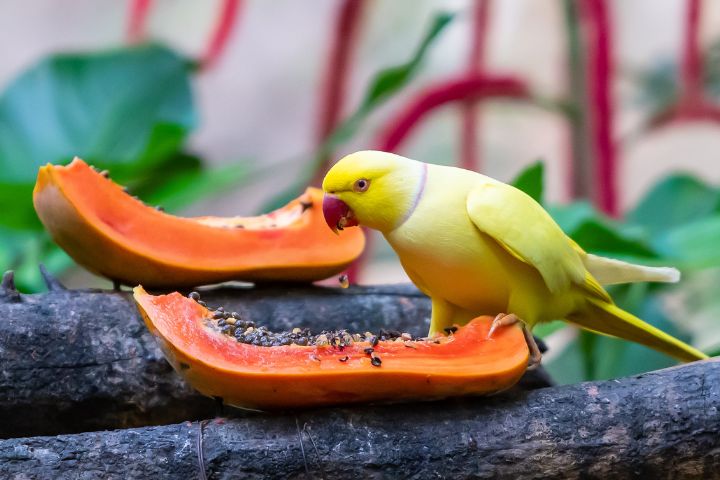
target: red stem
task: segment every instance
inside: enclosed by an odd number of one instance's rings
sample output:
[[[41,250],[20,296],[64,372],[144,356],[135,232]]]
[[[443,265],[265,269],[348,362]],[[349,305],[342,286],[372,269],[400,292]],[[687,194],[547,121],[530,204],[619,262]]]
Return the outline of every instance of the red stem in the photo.
[[[320,94],[316,144],[320,146],[334,130],[338,124],[344,108],[349,80],[349,71],[355,52],[362,19],[367,0],[343,0],[338,11],[334,27],[333,35],[324,74]],[[316,185],[320,184],[332,155],[328,155],[316,173],[312,183]]]
[[[567,53],[567,82],[568,90],[566,116],[567,156],[567,168],[566,187],[571,199],[595,197],[596,183],[593,178],[593,167],[590,128],[588,109],[588,82],[586,78],[586,54],[584,46],[585,42],[582,33],[582,25],[580,12],[580,4],[575,0],[563,0],[563,5],[565,21]]]
[[[203,70],[209,68],[215,64],[221,55],[226,46],[234,27],[237,24],[238,12],[241,6],[241,0],[224,0],[221,9],[220,15],[205,52],[201,58],[201,67]]]
[[[427,88],[411,99],[405,107],[382,128],[375,143],[376,149],[389,152],[396,151],[426,116],[434,110],[447,104],[457,102],[478,101],[489,98],[509,98],[526,99],[530,96],[527,86],[521,81],[513,77],[469,74],[459,78],[448,80],[436,85]],[[358,276],[371,251],[372,246],[370,232],[366,232],[366,244],[363,254],[348,268],[348,277],[351,283],[357,283]]]
[[[705,121],[713,123],[720,123],[720,108],[705,97],[703,85],[703,62],[699,39],[700,20],[702,4],[700,0],[688,0],[686,21],[682,57],[681,86],[681,95],[677,103],[670,108],[656,115],[650,122],[650,129],[654,129],[678,122],[695,121]]]
[[[130,43],[137,43],[143,40],[145,36],[145,27],[148,13],[152,3],[152,0],[130,0],[129,9],[129,19],[128,28],[126,34],[127,41]]]
[[[488,23],[489,25],[490,0],[475,0],[473,12],[473,20],[472,39],[470,53],[468,60],[468,71],[477,73],[478,71],[482,70],[485,63]]]
[[[478,109],[474,101],[468,101],[462,107],[461,142],[460,140],[461,160],[460,164],[462,168],[479,171],[481,167],[477,136],[480,122],[478,116]],[[468,59],[467,74],[473,73],[478,74],[482,73],[485,59],[490,0],[475,0],[473,12],[472,38],[470,52]]]
[[[700,0],[688,0],[682,64],[682,88],[683,102],[689,106],[694,106],[702,102],[702,61],[699,43]]]
[[[698,103],[694,104],[686,103],[682,101],[665,111],[663,111],[653,117],[648,124],[651,131],[670,125],[681,122],[692,122],[699,121],[720,124],[720,107],[712,104],[704,98]]]
[[[581,8],[585,21],[585,32],[587,37],[588,71],[587,79],[589,84],[589,107],[593,154],[595,165],[594,171],[598,184],[596,203],[601,210],[612,216],[616,216],[618,212],[616,181],[616,151],[613,139],[613,115],[611,95],[612,81],[614,70],[610,53],[612,41],[607,0],[584,0]]]
[[[376,144],[378,150],[389,151],[396,151],[411,132],[429,112],[446,104],[459,101],[474,101],[494,97],[515,98],[524,99],[529,97],[528,89],[522,81],[510,76],[496,76],[471,74],[455,79],[448,80],[428,88],[410,100],[397,116],[391,119],[381,131]]]
[[[478,135],[480,127],[479,109],[475,102],[469,102],[461,106],[460,155],[460,166],[465,169],[477,171],[481,171],[481,160],[480,149],[478,143]]]

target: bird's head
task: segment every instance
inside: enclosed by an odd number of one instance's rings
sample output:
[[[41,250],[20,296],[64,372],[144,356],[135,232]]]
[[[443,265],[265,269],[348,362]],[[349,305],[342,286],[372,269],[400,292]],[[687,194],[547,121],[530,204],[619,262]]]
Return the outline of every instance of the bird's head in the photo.
[[[323,211],[327,224],[336,232],[350,226],[362,225],[384,232],[391,231],[404,221],[417,203],[426,169],[425,164],[389,153],[377,151],[360,151],[344,157],[333,166],[325,176],[322,187],[325,193],[323,204]]]

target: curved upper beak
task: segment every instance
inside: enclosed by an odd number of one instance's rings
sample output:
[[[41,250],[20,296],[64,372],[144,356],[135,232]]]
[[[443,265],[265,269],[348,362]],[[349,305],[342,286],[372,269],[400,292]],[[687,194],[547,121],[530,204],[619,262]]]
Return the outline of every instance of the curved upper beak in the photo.
[[[353,212],[346,203],[341,200],[334,195],[325,193],[323,200],[323,214],[328,226],[337,234],[339,230],[343,230],[344,228],[358,225],[357,219],[355,217]]]

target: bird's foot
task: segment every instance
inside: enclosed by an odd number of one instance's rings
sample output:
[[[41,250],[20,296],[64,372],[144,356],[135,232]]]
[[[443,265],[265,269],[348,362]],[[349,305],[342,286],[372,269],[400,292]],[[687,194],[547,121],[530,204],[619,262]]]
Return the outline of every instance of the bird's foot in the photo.
[[[514,314],[503,314],[501,313],[496,316],[491,325],[491,327],[488,333],[488,338],[491,338],[497,327],[513,325],[519,323],[529,349],[530,353],[528,364],[528,369],[534,369],[541,363],[542,355],[538,346],[532,334],[528,330],[524,323]]]
[[[513,325],[521,321],[516,315],[512,314],[507,314],[501,313],[496,316],[491,325],[487,338],[491,338],[494,333],[498,327],[504,326],[508,326]]]

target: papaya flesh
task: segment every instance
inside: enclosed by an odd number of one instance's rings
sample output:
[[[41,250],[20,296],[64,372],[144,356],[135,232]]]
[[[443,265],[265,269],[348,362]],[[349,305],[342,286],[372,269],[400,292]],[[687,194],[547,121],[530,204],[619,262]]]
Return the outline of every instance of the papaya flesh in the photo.
[[[231,280],[256,281],[316,281],[342,272],[363,251],[365,239],[360,229],[344,232],[338,237],[326,226],[322,212],[322,191],[309,187],[304,194],[276,211],[256,217],[211,217],[183,218],[170,215],[144,204],[127,193],[124,189],[77,158],[67,166],[48,165],[40,168],[33,196],[35,208],[40,219],[56,243],[81,265],[99,275],[130,285],[142,284],[155,287],[200,285]]]
[[[404,335],[396,339],[383,339],[377,336],[363,336],[360,341],[350,341],[342,334],[310,337],[301,329],[278,335],[253,335],[253,329],[235,315],[207,309],[194,293],[188,298],[176,292],[153,297],[140,286],[134,289],[134,298],[149,330],[154,334],[169,362],[193,387],[205,395],[222,398],[227,405],[264,410],[366,402],[396,402],[414,399],[427,400],[463,395],[487,394],[507,389],[516,383],[526,370],[529,353],[522,331],[515,326],[502,327],[487,339],[492,317],[478,317],[449,335],[430,339],[407,340]],[[266,343],[257,339],[263,336],[271,338]],[[235,336],[227,322],[235,327]]]

